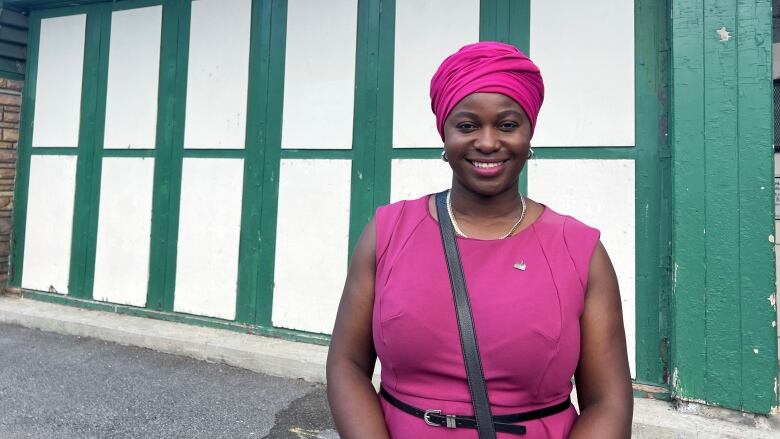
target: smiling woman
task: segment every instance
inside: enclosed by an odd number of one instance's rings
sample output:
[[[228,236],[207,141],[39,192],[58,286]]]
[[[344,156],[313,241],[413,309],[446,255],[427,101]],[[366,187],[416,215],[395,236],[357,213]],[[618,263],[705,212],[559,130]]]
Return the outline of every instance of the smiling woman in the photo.
[[[328,361],[329,400],[341,437],[448,438],[490,438],[523,435],[528,438],[598,437],[623,439],[630,436],[632,393],[617,281],[610,259],[599,241],[599,231],[524,196],[519,190],[519,175],[532,155],[531,141],[545,90],[538,67],[519,50],[504,43],[483,42],[466,46],[442,62],[431,83],[432,107],[444,146],[442,157],[452,168],[451,190],[380,207],[356,244],[333,334]],[[378,396],[370,382],[376,358],[382,362],[382,385]],[[576,379],[580,413],[569,403],[573,375]]]

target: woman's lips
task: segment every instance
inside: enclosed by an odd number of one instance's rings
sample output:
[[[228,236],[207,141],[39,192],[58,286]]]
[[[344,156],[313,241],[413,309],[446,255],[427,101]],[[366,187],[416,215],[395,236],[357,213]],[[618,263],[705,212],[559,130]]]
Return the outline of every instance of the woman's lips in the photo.
[[[506,161],[494,162],[485,162],[468,160],[469,162],[477,173],[482,176],[492,176],[497,174],[501,172],[505,166]]]

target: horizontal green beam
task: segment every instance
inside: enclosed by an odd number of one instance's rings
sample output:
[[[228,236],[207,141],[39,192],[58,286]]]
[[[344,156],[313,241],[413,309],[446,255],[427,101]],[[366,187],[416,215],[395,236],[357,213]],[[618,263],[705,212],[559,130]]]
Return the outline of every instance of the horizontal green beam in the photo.
[[[135,148],[133,149],[103,149],[102,154],[103,157],[155,157],[158,151],[154,149],[145,149]]]
[[[244,158],[246,154],[245,149],[185,149],[183,151],[183,157],[188,158]]]
[[[349,149],[281,149],[281,159],[349,159],[353,158],[353,150]]]
[[[31,155],[78,155],[78,148],[72,147],[31,147],[29,150]]]

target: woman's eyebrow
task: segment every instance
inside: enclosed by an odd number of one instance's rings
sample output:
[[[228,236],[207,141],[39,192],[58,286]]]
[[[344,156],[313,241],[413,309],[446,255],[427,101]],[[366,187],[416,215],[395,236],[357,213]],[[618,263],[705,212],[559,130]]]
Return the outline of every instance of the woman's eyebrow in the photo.
[[[506,110],[502,111],[497,114],[497,117],[500,118],[512,115],[519,117],[524,117],[524,114],[516,110],[515,110],[509,109],[511,110]]]
[[[465,117],[474,119],[478,119],[478,116],[474,113],[467,111],[460,111],[452,115],[458,117]]]

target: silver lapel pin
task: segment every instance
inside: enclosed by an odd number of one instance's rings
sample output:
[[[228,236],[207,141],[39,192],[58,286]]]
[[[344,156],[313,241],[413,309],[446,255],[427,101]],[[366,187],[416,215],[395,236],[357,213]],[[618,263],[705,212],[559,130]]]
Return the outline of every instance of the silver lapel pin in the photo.
[[[527,270],[526,269],[526,265],[523,260],[522,262],[515,263],[513,267],[516,269],[523,271]]]

